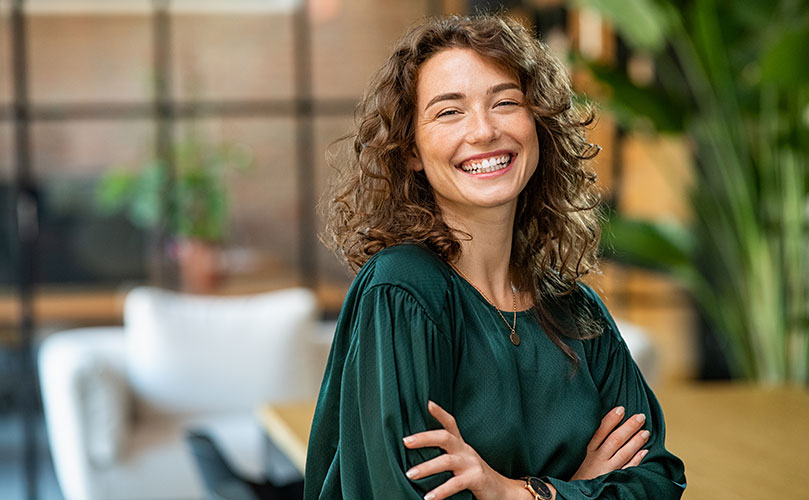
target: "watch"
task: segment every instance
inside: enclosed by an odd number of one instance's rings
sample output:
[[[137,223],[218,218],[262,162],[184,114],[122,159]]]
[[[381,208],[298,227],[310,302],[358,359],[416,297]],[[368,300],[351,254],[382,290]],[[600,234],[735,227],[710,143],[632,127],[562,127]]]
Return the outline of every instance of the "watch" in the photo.
[[[553,497],[551,491],[547,484],[542,479],[528,476],[521,479],[525,480],[524,488],[534,495],[535,500],[549,500]]]

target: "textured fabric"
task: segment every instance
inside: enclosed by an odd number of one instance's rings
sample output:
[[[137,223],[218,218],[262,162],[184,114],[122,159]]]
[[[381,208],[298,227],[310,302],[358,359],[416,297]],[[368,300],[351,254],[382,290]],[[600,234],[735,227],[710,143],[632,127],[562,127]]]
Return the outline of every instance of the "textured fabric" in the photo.
[[[263,402],[291,400],[314,396],[317,391],[317,380],[323,365],[318,365],[312,355],[312,343],[316,328],[317,306],[315,293],[304,288],[294,288],[253,295],[233,296],[198,296],[147,287],[137,287],[127,295],[124,311],[127,369],[136,398],[136,412],[142,415],[188,415],[241,410],[250,412]]]
[[[81,367],[76,374],[76,395],[79,400],[80,415],[83,421],[81,427],[86,430],[85,444],[90,463],[97,468],[107,467],[115,463],[123,454],[130,426],[130,397],[127,382],[120,368],[109,362],[101,356],[86,359],[86,364]]]
[[[417,499],[450,477],[449,472],[416,481],[407,480],[404,471],[443,452],[434,448],[407,450],[401,437],[440,426],[425,409],[431,399],[454,415],[463,437],[489,465],[506,477],[545,476],[558,489],[558,499],[679,499],[686,484],[681,461],[664,449],[665,428],[660,407],[638,370],[606,309],[593,291],[583,285],[577,298],[604,320],[605,332],[596,339],[583,341],[565,340],[582,361],[574,374],[571,361],[548,338],[530,312],[518,312],[517,327],[523,343],[515,347],[508,339],[508,330],[498,313],[472,286],[430,252],[414,245],[402,245],[379,252],[361,269],[348,294],[338,324],[313,423],[307,458],[305,499]],[[618,404],[626,407],[628,415],[647,414],[646,428],[650,430],[649,452],[640,467],[620,470],[589,481],[568,481],[585,457],[586,446],[603,416]],[[473,498],[467,491],[452,498]]]

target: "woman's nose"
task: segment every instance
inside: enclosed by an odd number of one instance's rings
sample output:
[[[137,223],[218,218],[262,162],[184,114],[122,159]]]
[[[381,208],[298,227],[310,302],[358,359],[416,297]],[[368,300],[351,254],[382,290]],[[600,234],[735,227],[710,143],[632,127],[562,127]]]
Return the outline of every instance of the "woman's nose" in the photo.
[[[500,132],[493,118],[487,112],[478,112],[472,114],[469,123],[469,129],[467,133],[467,140],[471,143],[491,143],[499,137]]]

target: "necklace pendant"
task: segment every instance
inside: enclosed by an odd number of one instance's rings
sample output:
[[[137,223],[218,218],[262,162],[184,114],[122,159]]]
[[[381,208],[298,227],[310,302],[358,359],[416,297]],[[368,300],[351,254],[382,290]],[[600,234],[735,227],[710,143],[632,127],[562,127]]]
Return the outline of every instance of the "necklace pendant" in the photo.
[[[521,340],[519,334],[514,330],[512,330],[510,335],[509,338],[513,345],[518,346],[520,345]]]

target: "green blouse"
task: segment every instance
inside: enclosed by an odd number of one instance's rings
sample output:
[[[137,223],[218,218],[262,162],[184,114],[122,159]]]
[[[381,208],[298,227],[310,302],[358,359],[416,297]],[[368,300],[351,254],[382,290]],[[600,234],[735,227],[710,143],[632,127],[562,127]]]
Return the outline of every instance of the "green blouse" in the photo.
[[[405,477],[405,471],[444,452],[438,448],[405,449],[402,437],[442,426],[427,412],[427,400],[435,401],[455,417],[463,438],[493,468],[506,477],[543,476],[558,489],[558,499],[679,499],[685,487],[683,463],[664,448],[665,428],[660,406],[638,370],[604,305],[593,291],[582,285],[581,298],[604,320],[605,332],[593,340],[565,340],[582,361],[575,373],[570,359],[550,341],[530,311],[518,312],[517,329],[523,342],[517,347],[508,340],[509,331],[498,313],[473,287],[430,251],[410,244],[387,248],[370,259],[359,272],[343,305],[319,397],[310,436],[305,477],[305,499],[419,499],[452,476],[449,472],[414,481]],[[589,480],[568,481],[585,457],[586,446],[606,412],[622,404],[629,414],[646,414],[645,428],[651,431],[647,454],[640,466],[617,471]],[[467,490],[451,498],[472,499]]]

